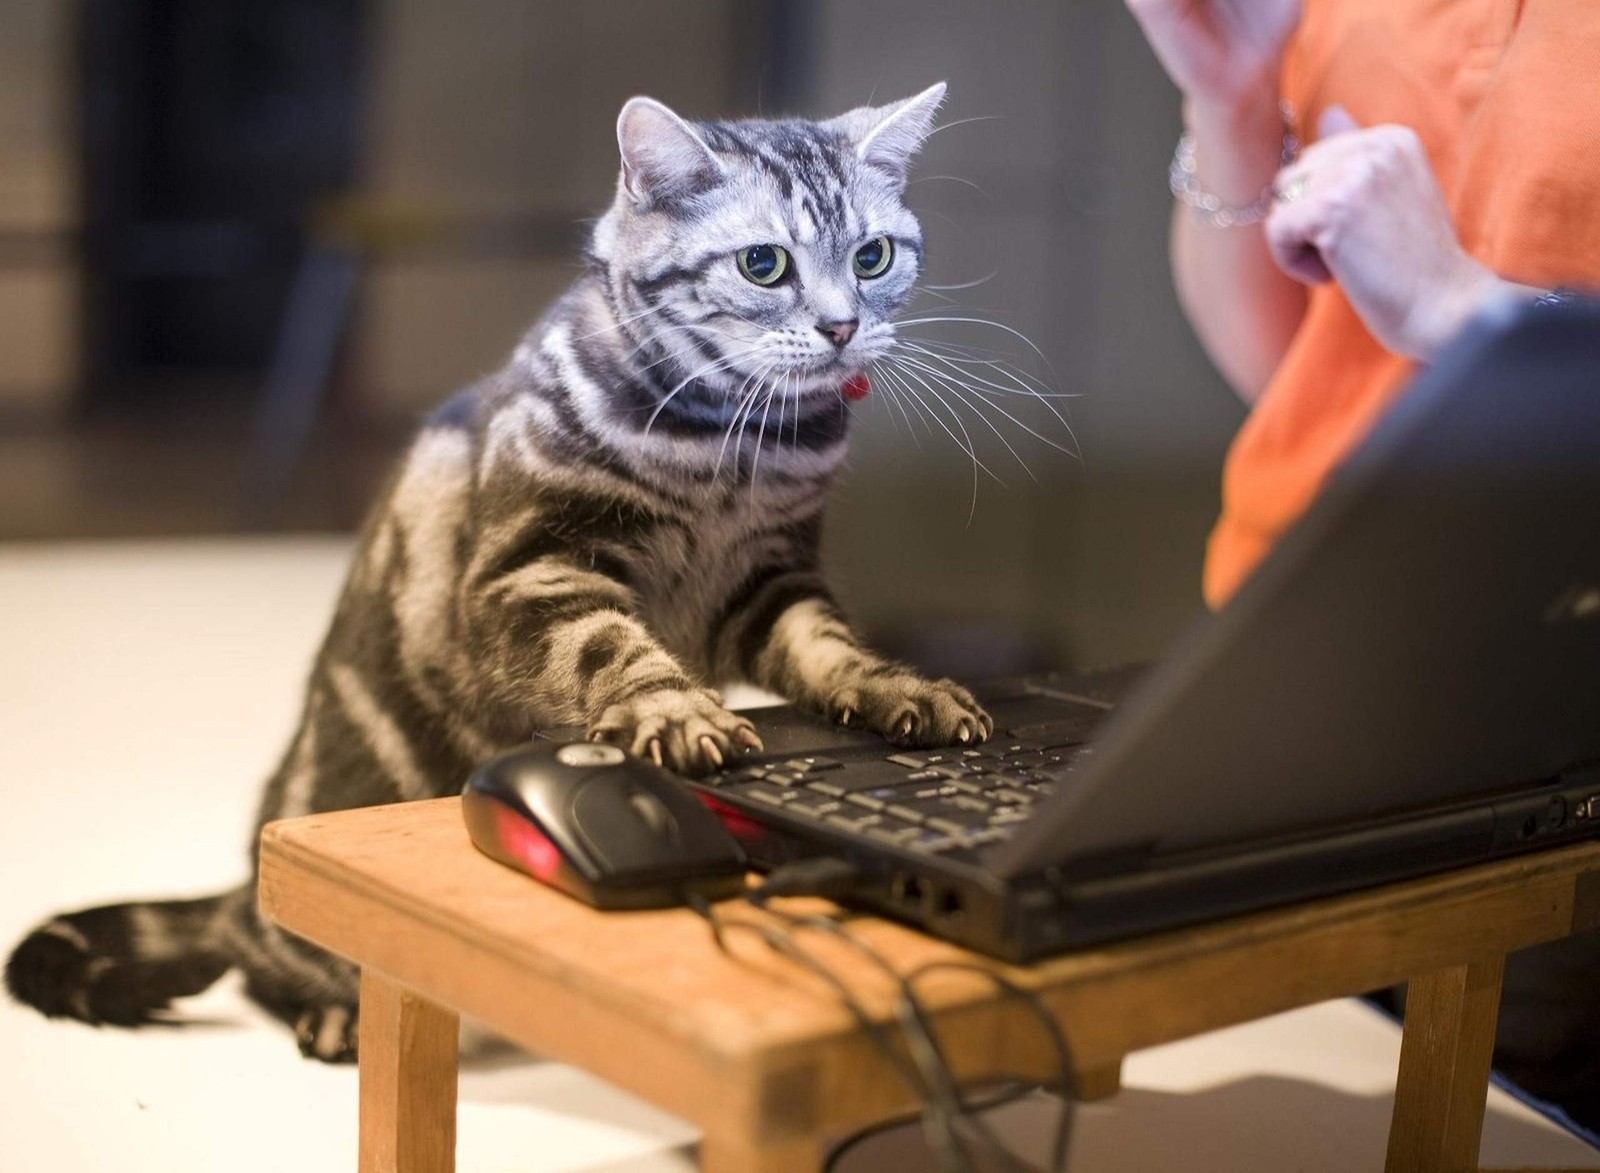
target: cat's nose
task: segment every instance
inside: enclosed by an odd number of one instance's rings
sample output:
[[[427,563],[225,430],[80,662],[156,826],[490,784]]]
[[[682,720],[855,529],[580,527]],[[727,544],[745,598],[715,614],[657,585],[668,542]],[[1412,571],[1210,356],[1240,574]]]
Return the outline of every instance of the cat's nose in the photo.
[[[859,325],[859,318],[839,321],[823,322],[817,325],[817,330],[830,340],[836,348],[842,349],[853,337]]]

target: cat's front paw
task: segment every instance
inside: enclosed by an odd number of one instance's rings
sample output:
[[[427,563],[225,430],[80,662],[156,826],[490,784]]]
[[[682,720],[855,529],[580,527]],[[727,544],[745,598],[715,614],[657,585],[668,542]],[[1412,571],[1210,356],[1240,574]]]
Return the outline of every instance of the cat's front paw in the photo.
[[[968,689],[948,679],[928,680],[907,671],[856,681],[838,690],[829,700],[828,713],[833,720],[846,726],[872,728],[896,745],[924,747],[982,743],[993,734],[994,722]]]
[[[606,709],[588,731],[589,739],[616,745],[684,774],[701,774],[718,768],[736,754],[763,748],[753,724],[723,707],[720,695],[709,689],[659,689],[639,694]]]

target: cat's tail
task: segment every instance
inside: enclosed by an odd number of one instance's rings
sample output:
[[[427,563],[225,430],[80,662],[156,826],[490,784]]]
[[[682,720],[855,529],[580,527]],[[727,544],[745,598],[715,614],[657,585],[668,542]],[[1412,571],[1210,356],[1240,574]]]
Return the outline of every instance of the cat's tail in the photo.
[[[199,993],[219,979],[234,962],[225,949],[224,919],[233,893],[195,900],[117,904],[62,914],[35,928],[13,951],[5,967],[5,985],[13,997],[51,1017],[72,1017],[94,1025],[134,1026],[157,1020],[173,999]]]

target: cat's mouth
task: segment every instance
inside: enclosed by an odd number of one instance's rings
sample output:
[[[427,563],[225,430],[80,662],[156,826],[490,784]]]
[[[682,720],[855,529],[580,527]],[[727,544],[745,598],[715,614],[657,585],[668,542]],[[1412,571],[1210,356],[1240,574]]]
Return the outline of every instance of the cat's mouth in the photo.
[[[863,377],[870,360],[863,360],[855,356],[831,356],[826,359],[804,367],[793,368],[790,375],[791,385],[800,393],[832,396],[837,394],[842,386],[852,381]]]

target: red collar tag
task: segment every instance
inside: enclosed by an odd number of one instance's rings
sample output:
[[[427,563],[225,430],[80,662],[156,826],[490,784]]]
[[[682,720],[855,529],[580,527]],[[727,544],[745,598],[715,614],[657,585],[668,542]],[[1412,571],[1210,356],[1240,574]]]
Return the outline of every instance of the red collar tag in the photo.
[[[841,388],[841,393],[844,398],[853,402],[864,400],[870,394],[871,388],[870,381],[865,373],[857,373],[845,381]]]

